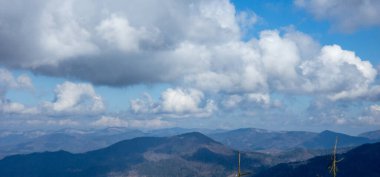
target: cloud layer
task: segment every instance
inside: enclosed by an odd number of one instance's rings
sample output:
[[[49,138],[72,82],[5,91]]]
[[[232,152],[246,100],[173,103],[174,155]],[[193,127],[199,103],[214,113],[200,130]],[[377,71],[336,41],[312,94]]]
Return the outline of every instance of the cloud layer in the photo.
[[[294,0],[295,4],[299,7],[304,8],[312,14],[318,19],[321,19],[331,21],[334,27],[341,31],[347,32],[351,32],[359,28],[366,27],[376,26],[380,26],[380,20],[378,17],[380,14],[380,2],[376,0],[319,0]]]
[[[228,1],[166,1],[162,2],[114,1],[105,4],[100,1],[86,1],[44,1],[33,5],[16,1],[1,1],[1,6],[4,8],[0,15],[0,38],[3,44],[0,48],[1,64],[13,67],[22,68],[49,75],[62,77],[75,78],[95,84],[115,86],[125,86],[141,83],[174,83],[208,92],[235,94],[267,94],[273,92],[302,92],[324,94],[334,100],[359,97],[367,91],[377,75],[376,71],[370,63],[363,60],[350,51],[346,51],[337,45],[321,46],[307,35],[296,31],[288,31],[283,34],[275,30],[267,30],[260,32],[259,38],[246,41],[241,40],[243,27],[255,23],[256,15],[252,12],[236,12],[234,6]],[[306,6],[310,4],[324,4],[321,2],[297,1],[298,6]]]
[[[99,0],[67,1],[54,0],[50,1],[26,2],[19,0],[10,1],[0,0],[0,65],[10,68],[23,69],[39,74],[85,82],[83,83],[65,82],[58,85],[55,90],[55,99],[44,102],[37,106],[31,107],[5,99],[5,94],[8,89],[31,89],[33,85],[29,77],[21,75],[16,77],[6,70],[0,68],[0,84],[1,112],[9,114],[29,114],[60,117],[68,117],[72,115],[102,117],[90,125],[98,126],[109,125],[140,126],[143,122],[122,119],[123,116],[103,116],[107,110],[102,97],[97,94],[93,86],[102,85],[114,87],[122,87],[140,84],[169,84],[173,88],[166,88],[155,101],[149,94],[130,101],[130,110],[134,117],[154,117],[158,125],[166,126],[166,122],[162,122],[161,117],[211,117],[219,112],[227,113],[231,110],[247,111],[252,114],[254,108],[282,108],[286,105],[272,95],[305,96],[321,99],[327,102],[333,102],[359,100],[375,101],[380,99],[380,87],[375,84],[377,73],[371,63],[358,56],[352,51],[346,50],[337,44],[321,45],[310,36],[296,30],[265,30],[258,32],[258,36],[243,40],[245,32],[261,18],[251,11],[236,12],[234,5],[228,0],[159,1],[153,0],[144,1],[132,0],[128,1],[116,0],[105,3]],[[337,27],[350,31],[365,26],[378,26],[380,22],[377,18],[380,4],[376,1],[342,1],[296,0],[296,5],[309,11],[318,18],[332,20]],[[350,19],[345,17],[351,13]]]

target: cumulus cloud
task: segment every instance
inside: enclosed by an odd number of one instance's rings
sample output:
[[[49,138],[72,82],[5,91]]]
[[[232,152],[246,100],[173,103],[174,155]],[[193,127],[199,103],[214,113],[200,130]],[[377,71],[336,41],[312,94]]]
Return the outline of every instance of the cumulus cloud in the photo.
[[[249,30],[251,28],[257,23],[259,22],[260,18],[254,11],[249,10],[247,11],[242,11],[238,13],[236,17],[237,19],[237,21],[243,31],[245,30]]]
[[[374,104],[376,105],[371,105],[370,108],[371,111],[374,112],[380,112],[380,105]]]
[[[105,3],[98,0],[25,2],[20,0],[8,1],[0,1],[0,65],[28,70],[37,73],[57,77],[82,80],[91,84],[79,84],[68,82],[58,85],[55,91],[56,97],[54,101],[44,103],[40,109],[50,114],[97,114],[104,111],[105,107],[101,97],[94,90],[92,85],[104,85],[118,87],[128,86],[136,84],[169,83],[179,87],[165,90],[157,101],[147,94],[130,102],[130,109],[136,115],[147,115],[154,114],[164,117],[209,117],[218,110],[218,105],[231,110],[244,104],[251,106],[282,106],[281,102],[270,97],[273,93],[304,95],[327,98],[331,101],[354,99],[378,100],[380,96],[380,88],[374,85],[377,72],[370,63],[359,57],[352,51],[345,50],[338,45],[330,45],[322,46],[308,35],[294,29],[282,30],[265,30],[260,32],[257,38],[242,40],[245,29],[255,24],[259,18],[253,11],[237,12],[229,0],[159,1],[112,1]],[[11,77],[1,70],[0,83],[10,88],[20,88],[33,87],[27,76]],[[26,109],[26,106],[8,102],[3,102],[8,112]],[[315,1],[296,1],[297,5],[308,9]],[[103,118],[111,124],[124,124],[121,119]],[[330,17],[329,13],[324,13],[320,18]],[[374,25],[364,20],[362,25]],[[371,4],[377,4],[373,1],[364,1]],[[359,27],[354,25],[347,25],[351,28]],[[363,16],[359,10],[357,16]],[[352,3],[347,3],[350,8]]]
[[[248,105],[252,107],[249,108],[251,109],[258,106],[258,107],[263,108],[261,107],[266,107],[270,106],[271,102],[269,94],[257,93],[251,93],[247,94],[237,95],[238,94],[230,95],[226,96],[221,102],[224,107],[228,109],[236,109],[244,107],[244,105]],[[280,103],[274,103],[277,105]],[[257,106],[253,106],[253,105],[257,105]]]
[[[352,52],[344,50],[340,47],[336,45],[326,46],[322,48],[320,53],[315,60],[305,61],[300,67],[302,71],[302,75],[307,79],[303,86],[308,91],[314,92],[325,91],[329,92],[329,99],[336,100],[347,98],[356,98],[366,94],[369,90],[369,88],[376,78],[377,72],[368,61],[363,61]]]
[[[30,107],[26,106],[23,104],[17,102],[13,102],[9,100],[0,100],[0,113],[7,114],[25,115],[35,115],[39,113],[39,111],[38,109],[34,107]]]
[[[380,20],[378,17],[380,14],[380,2],[376,0],[327,0],[295,0],[295,5],[299,7],[304,8],[312,14],[318,19],[325,19],[331,21],[333,26],[338,29],[345,32],[351,32],[359,28],[366,27],[376,26],[380,26]]]
[[[159,101],[155,102],[149,95],[145,94],[142,99],[137,99],[131,100],[131,111],[136,114],[160,114],[167,117],[207,117],[211,115],[217,108],[217,107],[213,100],[205,100],[204,95],[201,91],[194,89],[187,89],[177,88],[175,89],[169,88],[162,93]]]
[[[33,85],[31,80],[28,76],[24,75],[19,75],[21,76],[15,77],[9,70],[2,68],[0,68],[0,98],[3,98],[5,94],[8,89],[33,89]]]
[[[55,92],[56,96],[54,102],[47,102],[42,106],[46,109],[55,113],[86,114],[97,114],[105,110],[105,106],[101,97],[98,95],[90,84],[80,83],[73,83],[67,81],[63,83],[56,86]]]
[[[2,68],[0,68],[0,113],[7,114],[35,114],[39,111],[35,108],[28,107],[22,104],[17,102],[13,102],[13,101],[6,98],[6,94],[8,90],[13,89],[31,90],[33,89],[33,85],[31,79],[26,75],[21,75],[16,77],[16,76],[6,69]]]
[[[364,61],[352,52],[342,49],[337,45],[321,46],[309,36],[295,30],[282,32],[275,30],[263,30],[258,37],[247,41],[241,41],[243,26],[252,25],[258,20],[254,12],[236,12],[235,7],[228,0],[218,1],[166,1],[162,2],[114,1],[105,4],[99,1],[83,1],[42,1],[38,3],[30,4],[17,1],[1,1],[0,5],[4,8],[0,15],[1,26],[0,38],[4,45],[0,45],[1,64],[21,68],[48,75],[81,79],[96,84],[115,86],[125,86],[140,83],[178,83],[185,88],[195,88],[206,93],[221,93],[229,95],[268,94],[274,92],[301,93],[315,93],[325,95],[334,100],[360,97],[368,91],[377,73],[369,62]],[[310,2],[297,0],[297,4],[306,6]],[[63,109],[56,103],[53,109]],[[167,106],[160,109],[175,110]],[[136,102],[135,106],[141,103]]]
[[[228,1],[166,1],[162,2],[152,1],[145,2],[131,1],[113,1],[106,3],[99,1],[60,1],[56,0],[25,3],[18,1],[0,1],[2,9],[0,15],[0,38],[2,42],[0,49],[1,64],[19,68],[28,69],[38,73],[63,77],[72,77],[98,84],[118,86],[123,86],[137,83],[164,82],[175,80],[197,67],[196,63],[187,61],[184,57],[178,58],[177,54],[188,42],[194,45],[203,44],[213,44],[231,40],[238,40],[240,36],[240,29],[235,17],[235,7]]]

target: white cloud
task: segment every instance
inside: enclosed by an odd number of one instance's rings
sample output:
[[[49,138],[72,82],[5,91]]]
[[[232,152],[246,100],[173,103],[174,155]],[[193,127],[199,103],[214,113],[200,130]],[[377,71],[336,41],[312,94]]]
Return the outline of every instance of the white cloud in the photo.
[[[260,18],[254,11],[249,10],[247,11],[242,11],[237,14],[237,20],[242,29],[245,30],[249,29],[258,22]]]
[[[74,1],[70,0],[68,1],[61,2],[57,1],[52,1],[46,4],[45,8],[42,10],[38,24],[41,30],[39,32],[40,37],[38,43],[41,45],[41,49],[44,54],[42,61],[36,61],[31,65],[37,66],[43,63],[54,65],[56,65],[59,61],[82,55],[93,54],[98,50],[96,45],[93,44],[91,40],[91,34],[89,30],[80,25],[81,17],[74,14]]]
[[[0,100],[0,112],[4,114],[12,114],[23,115],[21,114],[28,115],[35,115],[39,113],[39,111],[37,108],[33,107],[28,107],[20,103],[8,101],[9,100]]]
[[[189,89],[177,88],[175,89],[169,88],[162,93],[159,101],[155,103],[149,95],[145,95],[143,99],[137,99],[131,100],[131,111],[137,114],[159,114],[163,115],[167,117],[207,117],[212,115],[212,114],[217,108],[213,100],[205,100],[204,95],[201,91],[194,89]]]
[[[44,104],[44,107],[56,113],[65,113],[86,114],[96,114],[101,112],[105,110],[105,107],[102,98],[98,95],[96,93],[92,86],[89,84],[79,83],[65,82],[56,86],[56,90],[55,88],[56,97],[54,102],[48,102]]]
[[[378,17],[380,14],[380,2],[377,0],[294,0],[295,4],[299,7],[304,8],[311,13],[318,19],[326,19],[332,22],[332,25],[342,31],[346,32],[350,32],[362,27],[376,26],[380,26],[380,20]]]
[[[94,126],[115,127],[127,127],[129,126],[128,122],[117,117],[102,116],[101,118],[97,120],[92,123]]]
[[[251,110],[246,110],[244,111],[249,111],[251,112],[255,107],[259,107],[262,108],[271,106],[271,102],[269,94],[263,93],[249,93],[247,94],[241,94],[227,95],[225,99],[224,97],[221,102],[221,103],[225,108],[238,110],[239,109],[243,110],[245,109],[249,109]],[[279,107],[280,102],[279,104],[278,100],[274,102],[273,101],[273,106],[275,106]]]
[[[296,68],[299,64],[301,59],[299,54],[299,50],[295,42],[288,39],[280,36],[278,31],[264,31],[260,33],[259,47],[262,55],[261,59],[266,70],[269,76],[269,81],[273,83],[275,87],[279,89],[293,87],[297,84],[296,81],[298,80],[297,75]]]
[[[261,31],[259,37],[246,41],[242,41],[242,25],[253,25],[258,17],[252,12],[237,12],[234,6],[228,0],[194,1],[150,1],[145,3],[134,1],[114,1],[107,3],[86,0],[82,1],[49,1],[33,4],[30,10],[22,3],[23,14],[12,8],[6,8],[0,15],[3,26],[0,36],[6,45],[0,45],[0,55],[7,59],[0,60],[0,64],[28,69],[42,74],[80,79],[95,84],[117,86],[152,83],[180,83],[180,87],[197,89],[205,93],[220,93],[231,95],[267,94],[275,92],[298,93],[327,96],[334,100],[350,98],[355,99],[367,95],[373,84],[373,78],[377,74],[370,63],[363,60],[350,51],[342,50],[338,45],[328,46],[321,46],[309,36],[293,29],[283,32],[272,30]],[[160,111],[177,112],[195,112],[195,107],[188,102],[179,109],[165,103]],[[56,102],[53,106],[55,110],[64,110],[66,103]],[[4,2],[1,7],[15,6],[15,2]],[[19,46],[19,53],[12,53],[14,46]],[[132,104],[137,109],[142,102],[137,101]],[[297,4],[307,6],[308,2],[299,1]],[[32,29],[26,33],[24,24]],[[191,104],[195,105],[197,99],[192,95],[193,100]],[[75,104],[73,100],[68,104]]]
[[[32,119],[30,120],[26,120],[25,123],[30,125],[37,126],[50,126],[48,127],[55,126],[61,127],[64,126],[78,126],[80,123],[77,121],[69,119],[58,119],[60,120],[49,119],[45,120],[41,119]]]
[[[27,90],[33,89],[33,85],[31,80],[28,76],[24,75],[19,75],[21,76],[15,77],[10,71],[6,70],[8,69],[0,68],[0,99],[2,99],[5,93],[8,89],[29,89]]]
[[[372,112],[376,112],[380,113],[380,105],[374,104],[376,105],[372,105],[371,104],[370,109]]]
[[[228,96],[228,98],[222,101],[223,106],[227,108],[235,108],[243,101],[243,97],[239,95],[232,95]]]
[[[363,111],[362,115],[358,116],[357,120],[358,122],[366,125],[370,125],[375,126],[380,125],[380,105],[378,104],[373,104],[369,106]]]
[[[161,2],[149,0],[144,2],[132,1],[113,1],[106,3],[97,0],[93,1],[88,0],[80,1],[45,1],[26,3],[17,0],[11,2],[1,1],[0,6],[4,8],[0,16],[1,25],[0,37],[2,41],[0,49],[0,55],[5,59],[0,61],[4,65],[31,70],[42,74],[65,77],[76,78],[98,84],[122,86],[139,83],[163,82],[176,80],[184,74],[194,70],[196,66],[186,58],[175,56],[176,52],[186,43],[190,43],[196,46],[200,44],[211,45],[233,40],[240,40],[240,29],[235,17],[235,8],[228,0],[196,1],[167,1]],[[106,77],[98,73],[107,73]],[[148,72],[145,68],[151,68]]]
[[[316,59],[307,61],[300,65],[300,69],[302,70],[302,75],[307,79],[303,86],[306,91],[313,92],[327,92],[330,99],[335,100],[350,98],[349,99],[360,97],[366,95],[377,74],[377,72],[368,61],[363,61],[352,52],[341,49],[341,47],[336,45],[324,46]]]
[[[253,12],[237,12],[229,0],[191,1],[112,1],[105,3],[98,0],[68,1],[52,1],[26,2],[19,0],[12,1],[0,1],[0,7],[4,7],[0,14],[0,47],[1,65],[29,70],[36,73],[85,81],[91,84],[79,84],[68,82],[58,85],[55,91],[56,99],[52,102],[46,102],[40,109],[50,114],[97,114],[104,111],[105,107],[101,97],[96,93],[92,85],[104,85],[120,87],[138,84],[148,84],[163,83],[177,85],[178,88],[165,90],[157,101],[147,95],[131,101],[131,111],[137,115],[154,114],[164,117],[209,117],[218,110],[218,104],[230,109],[246,105],[250,108],[259,105],[270,107],[282,105],[279,101],[271,98],[271,94],[300,95],[328,98],[332,101],[348,99],[379,99],[380,95],[379,87],[373,85],[377,74],[372,65],[351,51],[345,50],[338,45],[322,46],[311,37],[294,29],[261,31],[259,37],[241,41],[245,28],[257,23],[257,15]],[[9,88],[24,88],[33,86],[27,76],[20,76],[16,78],[8,73],[0,70],[0,83],[7,87],[0,87],[0,92]],[[6,110],[13,112],[29,109],[24,105],[8,102]],[[308,6],[309,1],[296,1],[301,6]],[[118,119],[104,119],[118,123]]]
[[[133,113],[139,114],[144,113],[148,113],[157,112],[159,107],[160,106],[155,104],[153,99],[148,93],[144,93],[142,97],[143,98],[140,98],[134,99],[130,101],[130,108]]]
[[[32,107],[28,107],[23,104],[17,102],[13,102],[5,97],[8,90],[13,89],[21,89],[32,90],[34,87],[30,78],[26,75],[14,76],[11,72],[6,69],[2,68],[0,68],[0,113],[5,114],[35,114],[39,111],[37,109]]]
[[[148,31],[144,28],[137,29],[130,25],[128,19],[115,15],[117,14],[112,14],[109,18],[102,21],[96,28],[97,31],[102,38],[108,42],[111,46],[114,45],[119,49],[126,52],[137,52],[140,48],[140,43],[148,40],[155,41],[154,37],[157,36],[155,31]]]
[[[187,113],[198,112],[200,111],[198,106],[203,98],[204,97],[203,93],[197,90],[192,89],[184,90],[178,88],[176,89],[172,89],[170,88],[168,89],[162,93],[162,98],[161,96],[162,102],[162,111],[166,112],[183,113]]]
[[[121,127],[140,128],[161,128],[168,127],[172,125],[170,122],[164,121],[160,119],[148,119],[144,120],[134,119],[123,119],[118,117],[106,116],[102,116],[102,117],[92,123],[93,126],[102,127]]]

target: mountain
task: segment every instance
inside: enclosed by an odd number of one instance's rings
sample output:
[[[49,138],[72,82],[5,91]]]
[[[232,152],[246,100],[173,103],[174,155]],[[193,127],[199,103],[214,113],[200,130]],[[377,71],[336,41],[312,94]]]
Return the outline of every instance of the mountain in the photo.
[[[106,147],[112,144],[123,140],[146,136],[155,137],[163,137],[172,136],[195,131],[204,133],[211,137],[217,141],[222,143],[233,149],[244,151],[252,151],[275,154],[292,161],[307,159],[319,155],[326,154],[334,143],[336,135],[340,137],[339,148],[351,147],[359,145],[370,141],[362,137],[359,138],[328,131],[317,133],[297,131],[273,131],[251,128],[240,129],[228,131],[224,130],[195,129],[171,128],[147,131],[143,132],[139,130],[129,129],[121,127],[110,127],[110,128],[94,130],[64,129],[53,131],[48,131],[38,130],[21,132],[13,131],[0,131],[0,159],[6,156],[17,154],[25,154],[34,152],[55,151],[62,150],[74,153],[81,153],[97,149]]]
[[[363,137],[370,139],[371,140],[377,141],[380,141],[380,130],[375,130],[377,131],[372,131],[363,133],[358,136]]]
[[[297,145],[317,135],[318,134],[310,132],[294,131],[271,131],[262,129],[250,128],[243,128],[245,129],[240,129],[219,133],[208,135],[218,141],[226,145],[235,149],[243,150],[248,151],[257,151],[264,150],[272,152],[276,152],[282,150],[294,148]]]
[[[191,129],[176,127],[172,127],[174,128],[168,128],[153,130],[146,132],[149,136],[153,136],[164,137],[177,135],[192,132],[200,132],[204,134],[209,134],[218,133],[226,131],[227,130],[218,129],[214,130],[210,129],[205,129],[195,128]]]
[[[86,152],[88,151],[106,147],[112,144],[122,140],[138,137],[146,136],[146,133],[136,130],[121,128],[106,128],[98,131],[89,130],[64,129],[52,132],[46,131],[42,131],[37,135],[36,131],[30,132],[31,131],[23,132],[11,132],[7,133],[3,132],[3,135],[0,139],[0,158],[10,155],[17,154],[23,154],[35,152],[52,151],[64,150],[75,153]]]
[[[31,177],[37,176],[42,177],[55,176],[57,177],[64,176],[159,176],[220,176],[233,175],[236,169],[237,163],[236,151],[230,149],[223,145],[200,133],[188,133],[170,137],[142,137],[121,141],[106,148],[79,154],[74,154],[64,151],[48,152],[9,156],[0,161],[0,176],[5,176],[9,177],[16,176],[20,177],[24,176]],[[242,153],[242,170],[254,172],[258,172],[270,166],[278,163],[275,158],[265,154],[257,153]]]
[[[337,136],[339,139],[339,144],[338,148],[343,148],[357,146],[362,144],[372,142],[366,138],[360,137],[356,137],[334,132],[330,131],[324,131],[320,133],[307,132],[303,131],[272,131],[261,129],[249,128],[245,128],[219,133],[208,135],[218,141],[232,148],[240,150],[249,151],[257,151],[271,153],[280,153],[288,151],[292,151],[295,149],[304,149],[308,150],[312,153],[310,150],[316,151],[314,150],[319,150],[330,149],[334,143]]]
[[[301,146],[310,149],[328,149],[332,147],[332,146],[335,142],[336,138],[338,138],[339,142],[337,146],[338,148],[349,147],[353,147],[361,145],[366,143],[370,143],[371,142],[369,139],[361,137],[357,137],[331,131],[326,130],[322,132],[308,140],[304,142],[303,142]]]
[[[337,176],[352,177],[357,177],[361,176],[366,177],[376,177],[380,176],[380,143],[373,144],[368,144],[362,145],[343,154],[337,156],[338,160],[343,159],[337,164],[338,170]],[[328,167],[331,163],[331,156],[329,155],[312,158],[309,160],[301,162],[280,164],[259,173],[254,177],[289,177],[312,176],[330,176]]]

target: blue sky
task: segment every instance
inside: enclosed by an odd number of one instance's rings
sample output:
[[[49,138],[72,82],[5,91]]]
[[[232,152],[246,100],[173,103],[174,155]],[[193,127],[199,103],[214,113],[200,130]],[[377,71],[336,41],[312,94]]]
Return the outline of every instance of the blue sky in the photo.
[[[380,6],[379,1],[307,0],[262,1],[258,0],[234,1],[223,0],[199,1],[156,1],[114,1],[107,3],[86,0],[82,1],[64,1],[14,2],[0,1],[0,129],[41,129],[122,127],[144,129],[172,127],[226,129],[245,127],[255,127],[276,130],[296,130],[319,131],[327,129],[353,134],[380,128],[380,86],[378,73],[380,64],[380,22],[379,18]]]

